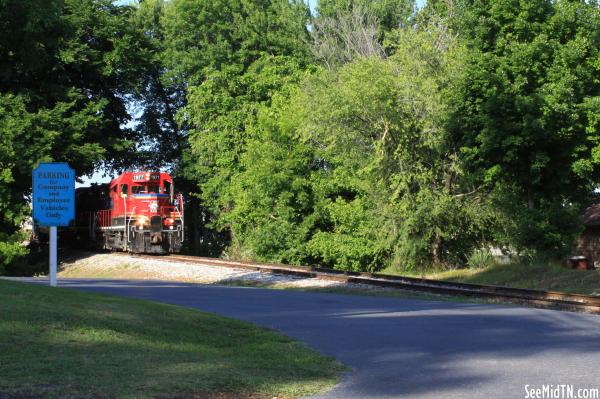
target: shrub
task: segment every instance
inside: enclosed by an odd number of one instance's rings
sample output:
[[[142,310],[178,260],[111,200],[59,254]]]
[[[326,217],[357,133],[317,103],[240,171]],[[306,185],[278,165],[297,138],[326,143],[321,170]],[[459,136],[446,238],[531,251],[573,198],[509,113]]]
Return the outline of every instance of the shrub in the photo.
[[[482,249],[474,249],[468,258],[467,262],[470,268],[479,269],[490,267],[496,263],[493,255],[489,249],[486,248]]]

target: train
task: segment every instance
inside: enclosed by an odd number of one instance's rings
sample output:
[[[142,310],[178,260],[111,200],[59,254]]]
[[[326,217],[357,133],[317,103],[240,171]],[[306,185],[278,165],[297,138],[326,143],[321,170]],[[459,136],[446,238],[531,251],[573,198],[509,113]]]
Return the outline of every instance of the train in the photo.
[[[184,237],[184,202],[182,193],[176,193],[173,179],[168,173],[151,171],[134,171],[121,174],[109,183],[77,188],[75,193],[76,213],[75,221],[64,235],[74,234],[79,242],[87,242],[98,248],[136,253],[159,254],[180,253]]]

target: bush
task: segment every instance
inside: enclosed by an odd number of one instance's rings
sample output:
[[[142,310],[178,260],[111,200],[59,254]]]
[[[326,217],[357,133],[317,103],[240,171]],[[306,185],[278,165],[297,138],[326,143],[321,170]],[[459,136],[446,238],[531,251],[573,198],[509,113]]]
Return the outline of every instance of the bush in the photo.
[[[27,249],[22,245],[23,235],[20,231],[9,236],[0,233],[0,275],[4,274],[7,270],[9,266],[21,259],[27,254]]]
[[[14,257],[11,262],[7,263],[5,269],[5,274],[11,276],[28,277],[40,275],[46,275],[49,273],[48,252],[48,246],[36,243],[32,243],[26,247],[20,246],[21,250],[21,256]]]
[[[493,255],[489,249],[486,248],[482,249],[474,249],[468,258],[467,262],[470,268],[479,269],[487,268],[493,266],[496,262]]]

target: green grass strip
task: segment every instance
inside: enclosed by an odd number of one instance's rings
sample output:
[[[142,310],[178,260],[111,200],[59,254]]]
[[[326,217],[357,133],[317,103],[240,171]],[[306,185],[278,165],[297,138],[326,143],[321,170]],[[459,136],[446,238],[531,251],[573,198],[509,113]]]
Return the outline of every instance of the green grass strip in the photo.
[[[384,271],[391,274],[402,274],[447,281],[492,285],[506,286],[510,287],[584,294],[591,295],[600,295],[600,270],[578,270],[568,269],[561,265],[554,262],[528,264],[515,262],[506,264],[496,264],[487,268],[479,269],[461,269],[446,271],[433,271],[423,274],[398,272],[390,269]]]
[[[11,396],[31,395],[47,398],[169,398],[233,396],[238,397],[295,397],[317,393],[328,389],[338,382],[343,367],[330,357],[322,356],[301,343],[266,329],[251,324],[190,309],[157,303],[0,280],[0,393]]]

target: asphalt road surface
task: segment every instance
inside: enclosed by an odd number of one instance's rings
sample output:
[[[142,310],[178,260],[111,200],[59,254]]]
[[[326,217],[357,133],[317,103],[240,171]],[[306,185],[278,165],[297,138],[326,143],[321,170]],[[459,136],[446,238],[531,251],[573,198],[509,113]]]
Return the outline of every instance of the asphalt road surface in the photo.
[[[234,287],[225,287],[169,282],[93,280],[62,280],[59,284],[66,287],[152,300],[199,309],[248,321],[274,329],[301,340],[323,353],[333,356],[351,368],[337,387],[319,398],[529,398],[525,388],[536,389],[545,384],[555,389],[562,384],[572,385],[575,396],[580,388],[600,388],[600,316],[508,306],[498,306],[366,296],[358,296]]]

